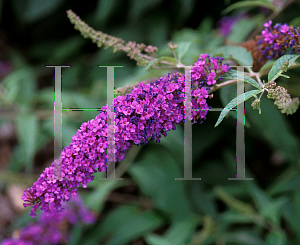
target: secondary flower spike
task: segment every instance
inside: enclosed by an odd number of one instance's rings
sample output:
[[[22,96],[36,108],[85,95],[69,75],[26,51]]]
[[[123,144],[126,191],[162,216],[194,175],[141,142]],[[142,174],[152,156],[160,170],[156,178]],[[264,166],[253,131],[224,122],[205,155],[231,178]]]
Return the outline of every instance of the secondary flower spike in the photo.
[[[107,166],[107,112],[106,114],[107,105],[102,107],[102,112],[96,118],[82,124],[80,128],[72,138],[70,145],[65,147],[61,153],[61,157],[53,162],[50,167],[47,167],[33,186],[25,190],[22,197],[24,207],[33,205],[30,216],[34,217],[36,211],[39,207],[46,212],[50,214],[49,204],[54,202],[54,210],[61,211],[61,201],[67,201],[77,195],[77,188],[81,185],[86,189],[88,183],[94,179],[94,173],[105,171]],[[161,134],[167,137],[167,131],[176,130],[176,124],[184,122],[185,109],[184,105],[185,95],[185,76],[179,73],[169,74],[149,84],[140,83],[137,88],[133,88],[131,93],[114,99],[115,115],[115,162],[125,159],[125,151],[131,148],[131,143],[138,145],[147,143],[148,138],[152,141],[160,142]],[[209,108],[206,101],[210,87],[218,81],[223,80],[220,76],[230,69],[228,64],[222,64],[223,58],[212,58],[207,54],[200,56],[199,60],[195,63],[191,71],[191,83],[194,90],[191,91],[191,99],[192,109],[202,109],[197,111],[192,111],[190,120],[200,119],[200,123],[204,120]],[[62,180],[54,180],[54,167],[57,162],[61,162],[62,168]]]
[[[262,31],[262,35],[257,37],[257,41],[258,49],[261,53],[262,56],[266,59],[275,59],[285,54],[286,50],[291,47],[290,54],[296,53],[300,54],[300,27],[289,26],[285,23],[284,25],[280,23],[276,24],[272,27],[272,20],[264,24],[265,29]]]
[[[66,244],[70,239],[70,228],[75,225],[79,222],[86,224],[91,224],[96,222],[96,216],[85,207],[80,197],[78,196],[70,202],[64,204],[65,212],[57,214],[54,212],[50,215],[44,214],[46,213],[41,213],[35,222],[30,223],[25,227],[20,230],[20,235],[16,238],[5,239],[0,245],[41,245],[39,244],[48,245]],[[53,210],[54,206],[54,203],[50,203],[50,210]]]

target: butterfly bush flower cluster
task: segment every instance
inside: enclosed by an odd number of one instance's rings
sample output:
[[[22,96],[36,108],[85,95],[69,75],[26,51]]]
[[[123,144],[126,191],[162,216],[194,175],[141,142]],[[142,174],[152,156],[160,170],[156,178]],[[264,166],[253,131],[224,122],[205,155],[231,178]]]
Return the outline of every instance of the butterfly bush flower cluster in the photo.
[[[88,183],[94,179],[94,173],[106,171],[107,165],[107,105],[102,107],[102,112],[96,118],[82,124],[80,128],[72,138],[70,145],[65,147],[62,152],[60,158],[54,161],[51,166],[46,168],[32,187],[25,190],[22,197],[24,207],[32,206],[31,215],[34,218],[36,210],[40,208],[47,213],[51,212],[49,204],[54,204],[54,210],[61,211],[61,202],[66,201],[77,195],[77,189],[81,184],[85,189]],[[115,139],[115,162],[123,160],[126,154],[125,151],[131,148],[131,143],[145,145],[149,137],[151,141],[160,142],[161,135],[167,136],[167,131],[176,130],[176,124],[184,122],[185,109],[184,105],[185,95],[185,76],[179,73],[165,75],[153,83],[144,84],[142,81],[137,88],[133,88],[131,93],[114,99],[115,117],[114,135]],[[228,64],[222,64],[222,58],[212,58],[207,54],[203,54],[198,60],[191,71],[191,83],[193,88],[191,92],[191,103],[192,109],[199,109],[196,111],[192,111],[190,120],[194,119],[194,124],[198,118],[200,123],[205,120],[209,107],[206,101],[210,87],[218,81],[223,80],[220,76],[230,69]],[[61,175],[62,179],[58,180],[54,179],[56,164],[61,164],[62,168]]]
[[[70,232],[70,228],[77,223],[80,222],[84,224],[93,224],[96,220],[96,216],[85,207],[82,201],[79,196],[78,196],[71,201],[63,205],[65,210],[63,213],[58,213],[54,212],[54,203],[51,203],[49,207],[52,212],[50,215],[42,212],[35,223],[31,223],[26,227],[22,228],[20,232],[19,237],[15,239],[13,238],[4,240],[0,245],[38,245],[42,244],[45,245],[66,244],[69,240]]]
[[[300,27],[289,26],[285,23],[284,25],[280,23],[276,24],[272,27],[272,20],[264,24],[265,29],[262,31],[262,35],[257,37],[257,43],[258,47],[257,48],[265,59],[275,59],[285,54],[286,50],[289,48],[291,48],[290,54],[296,53],[300,54]],[[259,60],[261,61],[264,59],[262,58]]]

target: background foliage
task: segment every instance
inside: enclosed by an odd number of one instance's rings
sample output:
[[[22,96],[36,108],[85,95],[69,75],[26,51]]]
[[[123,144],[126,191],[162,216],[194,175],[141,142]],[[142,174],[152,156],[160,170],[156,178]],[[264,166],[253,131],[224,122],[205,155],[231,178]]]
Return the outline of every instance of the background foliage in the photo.
[[[116,68],[115,83],[116,88],[166,74],[168,70],[147,70],[143,67],[139,67],[123,53],[112,53],[112,49],[99,49],[90,40],[84,39],[68,20],[66,10],[71,9],[93,28],[129,41],[141,42],[157,46],[159,56],[172,55],[166,44],[171,41],[183,46],[190,45],[182,60],[183,64],[193,64],[201,53],[212,53],[228,41],[236,43],[245,41],[252,31],[261,27],[266,17],[272,15],[272,11],[254,6],[247,6],[230,11],[227,15],[236,15],[242,12],[248,13],[249,20],[240,20],[226,40],[216,29],[217,23],[222,17],[222,11],[235,1],[212,1],[204,8],[202,1],[184,0],[169,1],[165,0],[128,1],[114,0],[102,0],[77,3],[72,1],[2,0],[0,4],[1,12],[0,47],[0,204],[0,240],[8,237],[32,219],[22,205],[21,197],[23,189],[29,187],[53,160],[53,105],[54,69],[44,65],[71,65],[71,68],[62,68],[63,86],[63,108],[74,107],[91,108],[100,107],[106,104],[106,73],[97,65],[123,65],[123,68]],[[270,100],[262,97],[262,115],[250,107],[251,101],[246,101],[246,126],[245,135],[246,157],[246,177],[253,177],[254,181],[227,181],[236,175],[235,148],[236,130],[234,113],[214,129],[219,112],[209,112],[205,123],[193,125],[193,178],[202,178],[202,181],[174,181],[183,176],[183,125],[180,125],[158,144],[151,142],[145,146],[133,147],[118,167],[124,171],[124,181],[99,181],[96,177],[103,177],[103,173],[96,174],[95,180],[89,184],[87,189],[81,191],[85,204],[99,215],[95,225],[86,227],[75,226],[70,244],[103,244],[107,245],[134,244],[166,245],[201,244],[300,244],[300,201],[299,112],[288,117],[280,113]],[[97,115],[97,111],[79,112],[67,112],[63,111],[63,147],[71,142],[72,137],[83,122],[90,120]],[[300,2],[295,1],[274,17],[273,23],[278,22],[299,25]],[[287,72],[291,79],[278,78],[279,84],[287,89],[292,96],[300,96],[300,70],[298,68]],[[214,98],[208,102],[215,108],[224,107],[235,95],[235,84],[214,93]]]

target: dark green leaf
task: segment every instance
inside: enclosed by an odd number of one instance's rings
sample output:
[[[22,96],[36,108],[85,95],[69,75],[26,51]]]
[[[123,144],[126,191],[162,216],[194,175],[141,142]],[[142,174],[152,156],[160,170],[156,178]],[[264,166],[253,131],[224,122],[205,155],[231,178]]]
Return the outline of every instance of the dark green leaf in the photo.
[[[97,22],[105,22],[112,12],[115,7],[119,5],[118,0],[98,0],[96,9],[95,14],[95,18]]]
[[[273,201],[270,197],[269,197],[253,183],[251,182],[247,182],[248,189],[255,201],[260,215],[271,221],[277,225],[279,225],[280,220],[281,210],[280,210],[284,204],[288,202],[288,200],[285,196]]]
[[[266,241],[266,245],[286,245],[287,243],[287,239],[285,233],[281,231],[274,231],[269,234],[268,235]]]
[[[48,15],[61,5],[63,2],[64,1],[56,0],[50,0],[52,1],[44,0],[29,0],[27,9],[25,10],[24,17],[27,22],[30,22],[35,21],[39,19]]]
[[[166,238],[159,236],[155,234],[150,234],[145,237],[146,242],[150,245],[173,245],[173,244],[169,242]]]
[[[171,227],[167,230],[165,234],[165,238],[173,245],[179,245],[186,244],[190,244],[192,235],[193,235],[196,225],[196,220],[194,219],[190,219],[186,220],[178,221],[172,223]]]
[[[268,75],[268,81],[275,81],[280,75],[280,74],[284,71],[280,69],[283,64],[287,61],[289,62],[288,68],[289,67],[290,67],[300,55],[284,55],[275,62],[270,71]]]
[[[174,219],[187,219],[191,218],[191,210],[190,205],[184,190],[183,181],[175,181],[175,178],[179,178],[182,176],[176,163],[170,154],[163,148],[153,143],[144,153],[142,159],[130,167],[129,172],[139,185],[143,193],[150,196],[158,209],[163,211]]]
[[[114,235],[111,239],[107,244],[108,245],[120,245],[127,244],[134,239],[146,234],[151,231],[158,228],[159,227],[163,224],[163,221],[161,217],[157,215],[154,211],[150,210],[149,210],[137,215],[136,215],[126,222],[122,227],[117,230],[115,230]]]
[[[252,97],[252,96],[257,94],[261,92],[261,90],[252,90],[238,96],[229,102],[226,106],[222,111],[214,127],[216,127],[219,125],[230,110],[235,107],[239,104],[247,100]]]
[[[272,147],[284,155],[282,156],[291,162],[296,165],[300,157],[299,146],[299,140],[291,130],[287,117],[280,113],[277,107],[275,106],[273,101],[266,98],[266,96],[262,96],[261,100],[261,104],[262,114],[259,115],[250,105],[250,103],[245,106],[251,125],[253,129],[252,133],[259,132],[259,138],[264,138]]]
[[[231,5],[224,10],[223,9],[222,14],[226,14],[233,10],[238,8],[251,7],[263,7],[268,8],[273,11],[277,10],[276,9],[271,3],[264,1],[241,1],[236,3],[235,3]]]
[[[105,201],[105,199],[110,192],[115,189],[124,185],[124,180],[122,181],[116,181],[102,180],[101,184],[97,186],[95,190],[87,196],[86,201],[85,203],[88,208],[96,210],[100,212],[101,212],[102,209]]]

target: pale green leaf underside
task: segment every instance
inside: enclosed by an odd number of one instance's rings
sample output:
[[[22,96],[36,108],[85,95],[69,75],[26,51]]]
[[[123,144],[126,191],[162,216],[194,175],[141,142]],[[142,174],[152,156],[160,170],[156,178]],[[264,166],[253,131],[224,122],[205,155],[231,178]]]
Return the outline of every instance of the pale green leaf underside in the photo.
[[[227,72],[221,77],[228,79],[237,79],[239,75],[240,78],[243,74],[239,71],[235,70],[231,70]],[[244,75],[244,81],[259,89],[263,89],[262,88],[259,83],[245,74]]]
[[[251,97],[261,92],[261,90],[252,90],[238,96],[230,101],[222,111],[214,127],[217,127],[222,121],[226,115],[227,115],[229,111],[241,103],[247,100]]]
[[[300,55],[284,55],[275,62],[270,71],[268,75],[268,81],[273,81],[277,79],[283,71],[281,70],[280,69],[280,68],[284,62],[288,61],[289,63],[288,67],[290,67]]]

